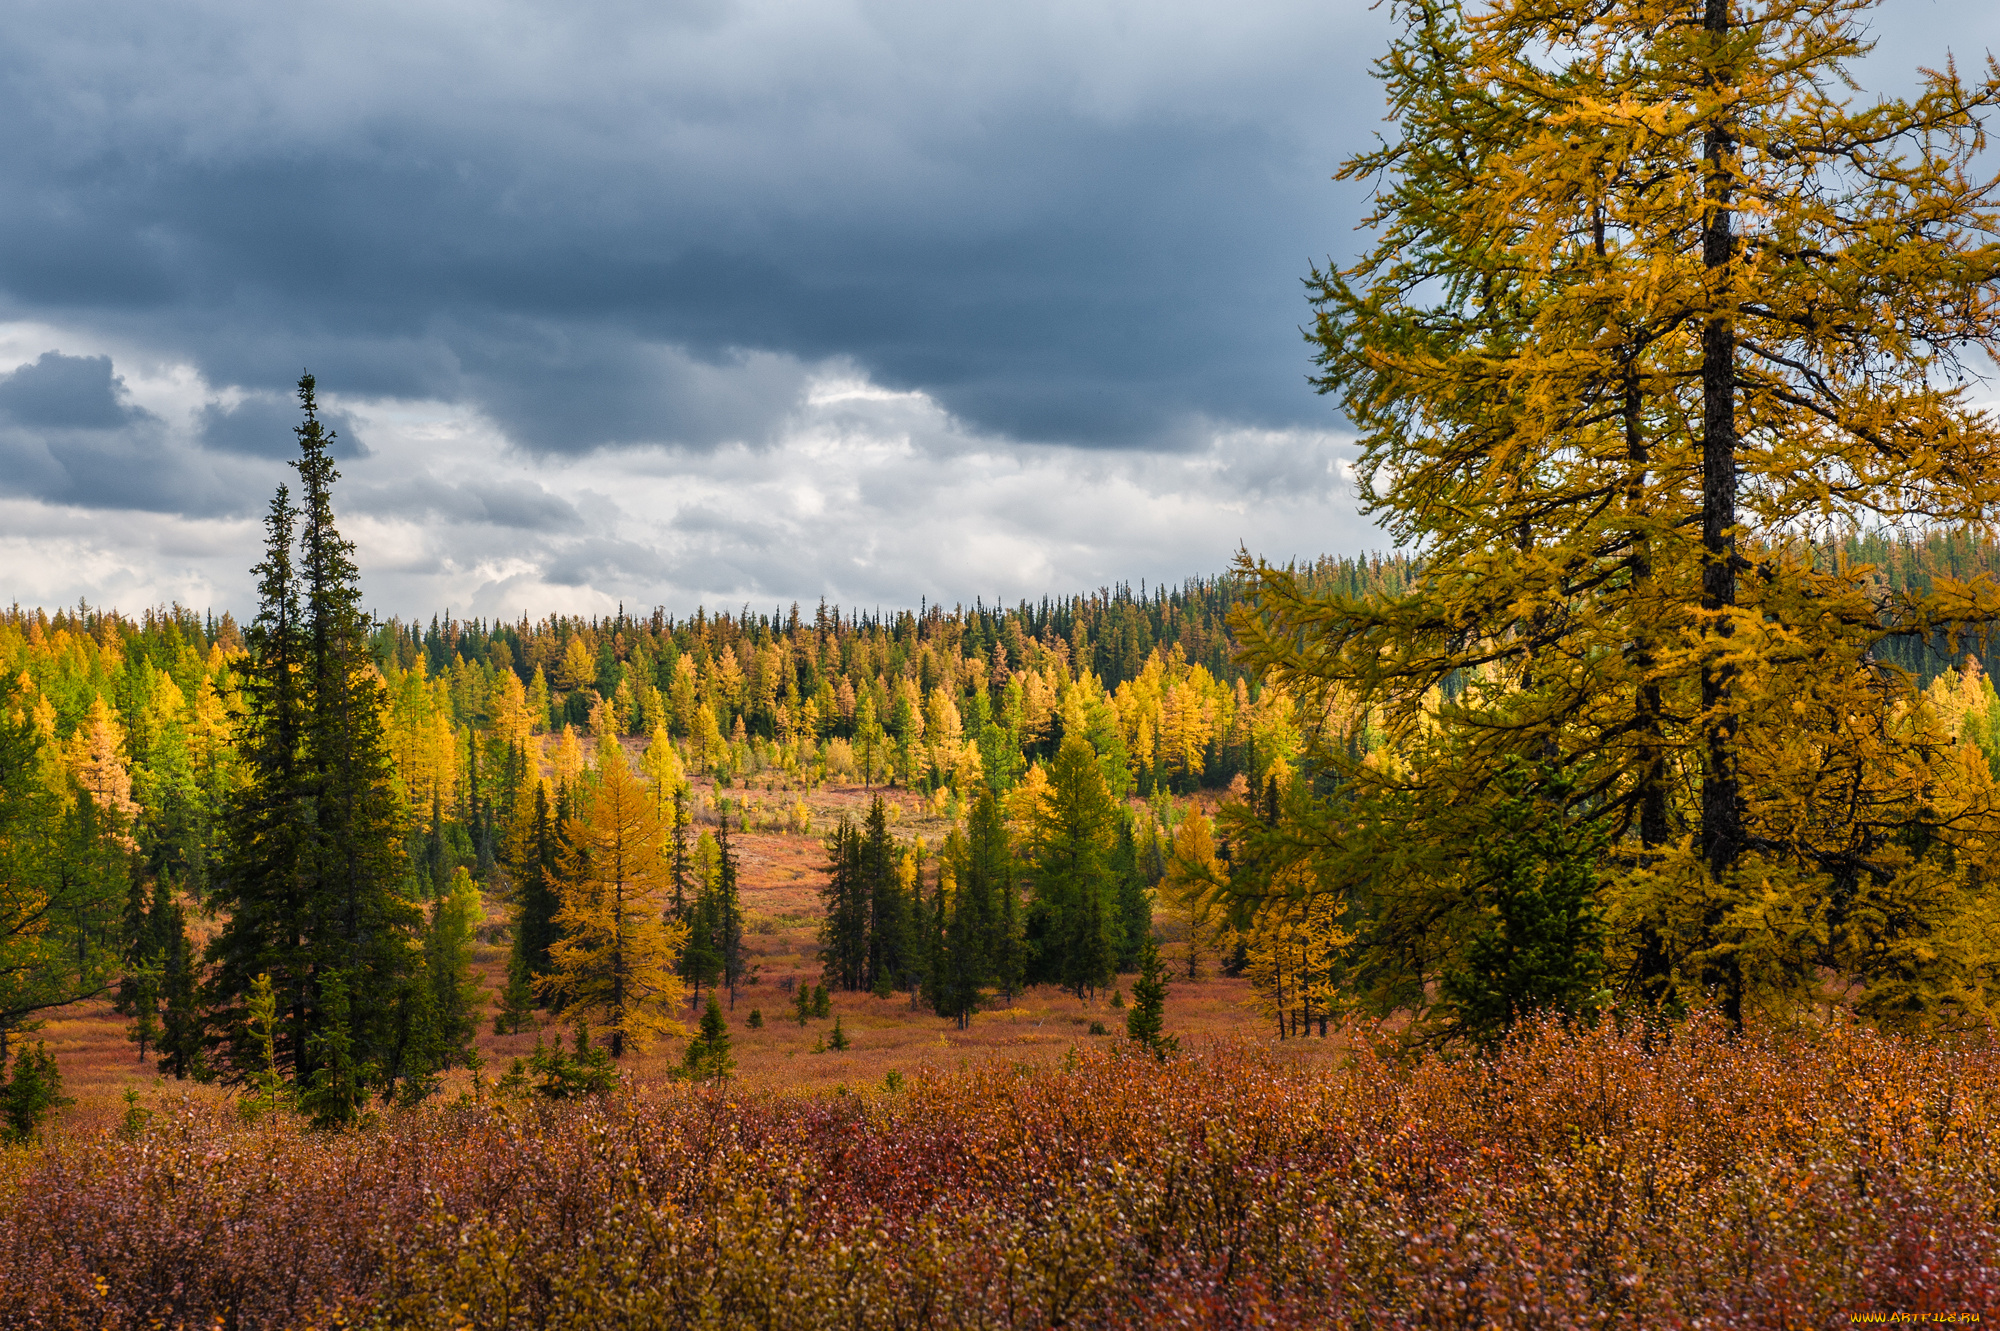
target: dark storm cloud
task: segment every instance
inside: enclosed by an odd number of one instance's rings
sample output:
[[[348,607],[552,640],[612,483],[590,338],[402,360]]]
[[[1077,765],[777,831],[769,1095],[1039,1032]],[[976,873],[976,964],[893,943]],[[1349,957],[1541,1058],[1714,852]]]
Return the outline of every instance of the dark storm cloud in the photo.
[[[54,350],[0,378],[0,417],[26,427],[97,430],[117,429],[145,416],[123,401],[123,381],[114,376],[109,356],[68,356]]]
[[[1193,417],[1278,426],[1328,418],[1304,384],[1299,278],[1310,256],[1346,242],[1329,185],[1333,120],[1372,117],[1352,44],[1381,18],[1284,0],[1197,24],[1172,5],[1099,22],[1096,8],[1023,8],[1006,21],[909,4],[802,2],[781,15],[730,2],[657,10],[601,3],[571,19],[513,16],[475,28],[441,7],[342,8],[289,19],[282,7],[29,6],[13,14],[0,70],[0,112],[21,131],[0,144],[0,288],[21,312],[88,322],[192,357],[213,385],[265,389],[309,365],[331,391],[471,403],[536,452],[658,440],[695,447],[768,438],[795,407],[804,367],[839,357],[885,385],[924,390],[975,429],[1024,440],[1158,447]],[[210,446],[268,456],[266,421],[211,422]],[[291,50],[313,50],[312,79],[293,78]]]
[[[295,428],[301,419],[297,404],[271,395],[251,395],[228,407],[218,402],[205,404],[199,416],[198,437],[203,446],[212,450],[289,463],[299,455]],[[321,409],[321,420],[335,436],[330,452],[337,460],[366,456],[367,450],[347,413],[334,409]]]
[[[209,514],[234,508],[233,490],[189,465],[190,459],[169,440],[162,420],[131,404],[108,356],[73,356],[52,350],[0,377],[0,493],[89,508]]]

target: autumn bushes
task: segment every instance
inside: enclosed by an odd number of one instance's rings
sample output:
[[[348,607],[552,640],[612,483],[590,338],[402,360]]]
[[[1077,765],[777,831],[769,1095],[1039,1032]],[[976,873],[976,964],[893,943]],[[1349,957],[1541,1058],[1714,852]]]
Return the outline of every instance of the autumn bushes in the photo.
[[[1234,1046],[1160,1062],[1134,1053],[1079,1054],[1063,1072],[1030,1073],[997,1063],[865,1097],[739,1097],[680,1085],[556,1106],[515,1101],[412,1111],[370,1132],[314,1135],[181,1109],[129,1142],[110,1136],[0,1158],[0,1268],[10,1275],[0,1326],[266,1325],[503,1326],[1559,1326],[1826,1325],[1858,1310],[2000,1313],[2000,1060],[1993,1052],[1922,1045],[1846,1029],[1786,1040],[1730,1039],[1700,1023],[1666,1036],[1536,1029],[1489,1059],[1388,1065],[1365,1050],[1332,1074]]]

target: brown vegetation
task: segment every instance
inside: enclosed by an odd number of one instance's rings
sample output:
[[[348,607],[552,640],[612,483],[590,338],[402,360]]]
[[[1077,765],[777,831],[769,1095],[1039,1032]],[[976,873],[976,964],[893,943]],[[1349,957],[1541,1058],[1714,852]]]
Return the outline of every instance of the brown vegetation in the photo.
[[[311,1135],[289,1122],[247,1128],[216,1107],[181,1101],[136,1137],[68,1135],[0,1162],[0,1266],[11,1278],[0,1326],[792,1327],[1313,1326],[1650,1327],[1827,1325],[1873,1310],[1983,1318],[2000,1312],[2000,1060],[1991,1049],[1929,1046],[1846,1027],[1782,1039],[1734,1038],[1701,1021],[1666,1035],[1534,1028],[1487,1061],[1430,1058],[1410,1068],[1382,1063],[1364,1046],[1337,1070],[1230,1043],[1168,1062],[1087,1048],[1064,1066],[1033,1073],[999,1060],[909,1081],[901,1092],[805,1097],[655,1084],[634,1094],[561,1106],[488,1101],[408,1111],[364,1132]]]

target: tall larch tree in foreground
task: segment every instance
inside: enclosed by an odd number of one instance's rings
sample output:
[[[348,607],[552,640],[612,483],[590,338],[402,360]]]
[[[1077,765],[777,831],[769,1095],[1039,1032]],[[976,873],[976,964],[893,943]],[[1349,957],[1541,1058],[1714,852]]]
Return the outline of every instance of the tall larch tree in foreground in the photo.
[[[1510,762],[1560,774],[1564,803],[1608,843],[1599,894],[1617,989],[1629,1000],[1672,1007],[1715,993],[1730,1019],[1797,1011],[1823,969],[1859,980],[1858,1010],[1886,1022],[1985,1021],[1997,954],[1982,886],[1968,872],[2000,834],[1990,777],[1963,767],[1906,676],[1873,651],[1885,639],[1993,620],[2000,587],[1944,579],[1887,597],[1838,551],[1849,531],[1887,525],[1989,529],[2000,488],[2000,439],[1966,372],[1997,332],[1993,282],[2000,270],[1989,184],[1970,175],[2000,74],[1925,73],[1914,98],[1856,102],[1843,69],[1866,51],[1864,0],[1610,0],[1600,5],[1504,0],[1481,8],[1408,0],[1395,8],[1404,29],[1380,65],[1395,129],[1342,175],[1377,180],[1373,249],[1352,268],[1313,273],[1321,379],[1361,432],[1369,510],[1425,560],[1404,595],[1317,595],[1291,572],[1257,565],[1258,603],[1237,625],[1251,660],[1319,716],[1382,726],[1402,758],[1357,762],[1338,725],[1321,726],[1311,761],[1330,800],[1265,832],[1242,810],[1229,832],[1274,884],[1284,859],[1315,862],[1311,883],[1343,893],[1360,941],[1350,972],[1374,1007],[1418,1003],[1490,922],[1471,853]]]
[[[685,985],[674,967],[687,938],[686,926],[663,918],[670,869],[662,852],[663,832],[651,797],[621,756],[600,766],[597,781],[568,825],[560,873],[561,906],[555,918],[561,936],[550,946],[551,973],[539,981],[542,992],[581,1020],[608,1031],[612,1057],[646,1049],[659,1035],[687,1033],[673,1015],[686,1001]]]

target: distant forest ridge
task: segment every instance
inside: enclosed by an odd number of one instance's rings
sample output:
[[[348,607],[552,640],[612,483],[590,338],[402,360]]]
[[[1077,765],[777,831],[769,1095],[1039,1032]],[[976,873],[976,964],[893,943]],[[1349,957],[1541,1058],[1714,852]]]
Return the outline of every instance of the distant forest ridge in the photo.
[[[930,605],[884,613],[822,602],[814,607],[697,611],[677,619],[662,607],[606,616],[554,615],[511,622],[435,614],[427,624],[394,616],[378,622],[371,641],[379,664],[408,671],[421,657],[431,675],[448,669],[456,657],[492,669],[509,667],[526,686],[539,667],[552,680],[562,670],[572,637],[584,639],[606,679],[637,650],[666,674],[679,654],[716,655],[725,647],[764,647],[776,641],[880,645],[882,664],[903,665],[921,644],[951,645],[959,657],[992,657],[996,645],[1018,664],[1029,643],[1065,643],[1072,666],[1086,666],[1108,690],[1137,677],[1154,651],[1179,648],[1184,660],[1229,683],[1245,674],[1235,660],[1228,616],[1249,596],[1249,581],[1234,571],[1148,587],[1119,583],[1089,592],[1001,606]],[[116,633],[128,654],[136,647],[163,667],[182,648],[204,655],[218,643],[228,650],[240,644],[240,629],[230,612],[199,612],[176,605],[129,614],[82,605],[72,609],[24,609],[19,603],[0,611],[0,624],[25,632],[32,621],[98,638]],[[1957,532],[1910,540],[1879,532],[1852,534],[1826,555],[1873,568],[1872,578],[1886,593],[1925,592],[1939,576],[1968,580],[1983,573],[2000,579],[2000,545]],[[1320,557],[1301,570],[1311,591],[1399,595],[1409,587],[1421,564],[1417,557],[1399,553]],[[1957,643],[1912,635],[1885,639],[1876,654],[1910,671],[1922,686],[1972,655],[1989,674],[2000,672],[2000,642],[1968,634]]]

